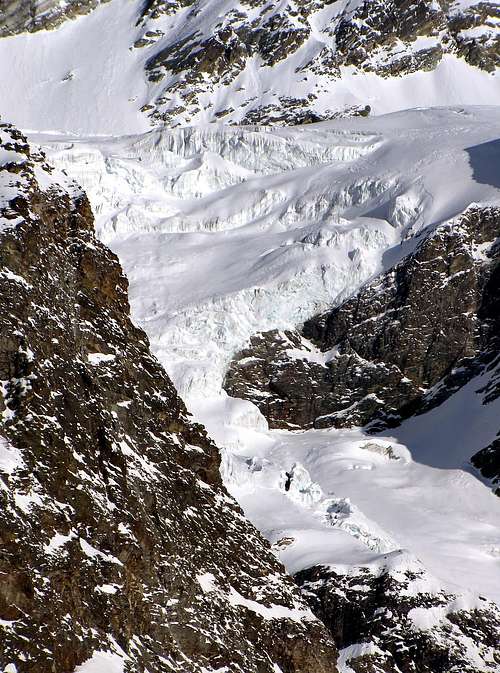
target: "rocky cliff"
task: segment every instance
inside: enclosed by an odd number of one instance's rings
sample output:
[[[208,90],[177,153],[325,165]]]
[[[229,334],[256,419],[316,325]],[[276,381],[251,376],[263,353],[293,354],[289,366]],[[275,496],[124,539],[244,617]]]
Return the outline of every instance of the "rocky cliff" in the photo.
[[[236,356],[227,372],[225,386],[230,395],[247,398],[256,404],[273,427],[290,428],[370,426],[371,431],[397,425],[410,415],[424,412],[441,403],[479,373],[487,373],[488,383],[477,391],[486,405],[498,396],[498,315],[498,262],[500,227],[500,211],[495,207],[473,207],[460,216],[431,232],[422,234],[415,250],[387,272],[375,279],[338,307],[306,322],[301,331],[271,331],[251,337],[250,345]],[[494,444],[475,456],[474,461],[489,478],[499,481],[498,450]]]
[[[352,567],[347,569],[318,566],[300,572],[296,578],[317,615],[327,624],[341,649],[340,663],[356,673],[430,672],[435,673],[496,673],[500,666],[500,654],[498,647],[500,636],[500,615],[496,607],[484,598],[452,594],[442,588],[420,563],[403,552],[394,552],[385,557],[384,563],[376,567]]]
[[[32,32],[56,28],[67,20],[90,12],[100,4],[102,0],[68,0],[61,2],[54,0],[3,0],[0,9],[0,36],[5,36],[27,31]]]
[[[116,257],[94,237],[92,216],[86,196],[63,175],[50,168],[42,154],[30,150],[23,135],[4,123],[0,128],[0,503],[0,669],[11,672],[54,673],[95,670],[200,673],[214,670],[247,673],[335,672],[336,650],[322,625],[315,619],[263,539],[247,521],[220,481],[218,451],[200,426],[193,423],[166,374],[149,351],[147,337],[130,322],[126,282]]]

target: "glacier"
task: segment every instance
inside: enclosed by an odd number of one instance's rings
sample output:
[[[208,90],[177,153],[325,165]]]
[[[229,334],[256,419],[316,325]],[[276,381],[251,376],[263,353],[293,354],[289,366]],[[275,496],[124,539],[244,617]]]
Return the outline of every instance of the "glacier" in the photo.
[[[393,554],[422,562],[440,585],[456,592],[479,594],[500,602],[497,574],[500,555],[500,502],[466,462],[470,443],[488,439],[500,410],[496,404],[479,413],[472,432],[457,424],[461,408],[473,403],[473,392],[466,390],[448,404],[373,441],[360,430],[269,431],[265,419],[252,403],[227,397],[221,386],[230,357],[258,330],[292,328],[313,314],[350,296],[364,283],[412,250],[422,233],[457,215],[472,203],[500,203],[499,182],[475,167],[470,149],[500,137],[500,122],[495,107],[463,107],[408,111],[366,119],[345,119],[298,128],[200,126],[193,128],[151,130],[142,134],[112,138],[71,136],[60,133],[32,133],[31,140],[43,146],[50,159],[82,184],[92,202],[98,234],[119,256],[129,278],[132,315],[149,336],[152,347],[197,420],[201,420],[223,451],[222,468],[225,483],[254,524],[263,532],[292,574],[317,563],[343,568],[384,565]],[[447,465],[432,463],[432,447],[447,437]],[[284,489],[287,471],[298,476],[289,492]]]

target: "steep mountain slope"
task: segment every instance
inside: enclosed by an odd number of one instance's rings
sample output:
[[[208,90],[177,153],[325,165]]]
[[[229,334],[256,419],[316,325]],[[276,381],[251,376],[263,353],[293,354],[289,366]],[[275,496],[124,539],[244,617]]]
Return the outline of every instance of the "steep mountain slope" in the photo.
[[[246,398],[258,405],[272,427],[349,427],[370,424],[371,429],[398,426],[402,419],[416,413],[423,413],[441,403],[476,376],[480,377],[479,391],[486,405],[498,397],[498,359],[500,355],[498,339],[498,243],[500,236],[500,209],[476,206],[424,237],[413,253],[365,287],[356,295],[332,311],[307,321],[301,332],[271,332],[251,338],[251,347],[241,352],[233,362],[226,377],[225,387],[232,396]]]
[[[498,673],[499,605],[500,501],[488,487],[498,475],[498,333],[499,108],[468,108],[467,104],[500,105],[498,2],[483,0],[240,0],[67,0],[6,0],[0,10],[0,113],[26,129],[88,191],[99,235],[119,256],[130,279],[131,310],[188,405],[221,447],[222,458],[201,427],[193,424],[177,394],[148,350],[146,337],[129,322],[125,283],[115,257],[93,237],[90,208],[79,190],[57,173],[10,128],[3,128],[3,215],[9,223],[0,232],[3,334],[1,475],[5,582],[0,584],[1,667],[8,673],[62,669],[88,673],[130,670],[247,673],[335,670],[336,649],[265,544],[221,485],[219,466],[228,489],[272,546],[340,647],[337,667],[343,673]],[[397,110],[437,105],[448,107],[372,117]],[[472,454],[484,478],[469,464]],[[371,432],[351,425],[369,422]]]
[[[335,309],[307,321],[301,331],[271,331],[251,338],[250,345],[236,356],[227,373],[225,387],[229,394],[255,402],[272,427],[350,427],[368,424],[371,433],[400,424],[403,419],[416,413],[426,432],[428,455],[418,456],[434,465],[472,461],[495,485],[500,482],[500,453],[497,438],[500,432],[498,313],[498,245],[500,238],[500,209],[474,206],[453,220],[422,236],[415,252]],[[317,614],[329,625],[338,645],[368,670],[397,671],[499,671],[499,613],[449,594],[420,567],[393,552],[388,563],[372,563],[347,569],[321,565],[298,572],[297,579],[311,598]],[[318,509],[332,526],[346,526],[365,539],[371,529],[346,497],[322,501],[321,493],[299,463],[292,463],[283,484],[286,491],[295,490],[296,496],[318,500]],[[393,445],[379,440],[359,447],[391,461],[401,461],[405,456]],[[424,444],[409,422],[394,434],[409,446]],[[383,551],[391,551],[394,544],[384,538],[375,544]],[[447,441],[436,441],[435,435],[448,435]],[[361,641],[366,649],[353,647]]]
[[[231,3],[215,0],[211,2],[148,3],[145,37],[135,44],[155,52],[148,59],[146,67],[150,80],[161,83],[161,92],[154,100],[153,119],[162,119],[174,124],[194,122],[207,118],[200,111],[210,108],[208,119],[217,118],[240,123],[304,123],[329,118],[342,111],[342,101],[335,98],[336,83],[347,78],[342,68],[352,67],[353,71],[372,72],[383,77],[396,77],[418,71],[433,71],[446,54],[453,54],[482,69],[493,72],[500,66],[500,34],[497,30],[500,13],[497,3],[442,2],[433,0],[375,0],[337,1],[309,0],[305,2],[253,0]],[[371,100],[358,102],[351,112],[369,113]],[[263,87],[264,101],[255,94]],[[151,30],[151,17],[155,20],[156,31]]]
[[[296,325],[355,294],[361,285],[404,259],[429,232],[458,217],[474,203],[499,207],[500,195],[495,169],[500,130],[496,108],[412,111],[380,118],[344,120],[292,129],[206,127],[155,131],[136,137],[113,139],[33,136],[46,145],[51,158],[85,185],[95,211],[98,233],[121,256],[129,279],[132,311],[190,407],[223,447],[222,471],[226,484],[304,588],[314,608],[328,624],[342,648],[339,661],[340,670],[419,670],[494,671],[499,612],[487,599],[499,600],[500,501],[465,465],[481,424],[486,445],[498,431],[498,402],[486,407],[489,417],[477,413],[478,425],[471,422],[482,402],[464,386],[469,412],[456,413],[443,405],[429,412],[431,420],[420,427],[407,424],[375,438],[358,429],[327,429],[293,432],[267,429],[266,420],[251,402],[228,397],[221,388],[230,359],[260,329],[294,330]],[[318,348],[313,357],[325,358]],[[460,419],[456,433],[449,430]],[[454,420],[445,425],[447,412]]]
[[[130,322],[126,282],[116,257],[95,238],[90,207],[85,195],[62,174],[49,167],[41,153],[31,151],[23,135],[4,123],[0,128],[0,377],[1,381],[0,506],[0,669],[20,673],[113,671],[252,672],[335,671],[335,648],[262,538],[247,521],[221,484],[218,451],[201,427],[193,423],[166,374],[149,351],[147,337]]]
[[[497,2],[481,0],[338,0],[332,3],[319,0],[271,2],[267,0],[173,0],[169,1],[117,0],[99,4],[93,0],[72,0],[64,3],[9,0],[0,22],[0,114],[26,129],[103,135],[137,133],[164,122],[174,127],[218,121],[230,124],[270,123],[283,125],[329,119],[340,115],[382,113],[420,106],[476,104],[500,104],[499,49],[499,10]],[[39,32],[12,34],[27,30]]]
[[[453,673],[498,671],[500,667],[498,644],[500,636],[500,613],[483,598],[470,602],[462,596],[447,594],[419,563],[402,552],[385,555],[384,564],[345,569],[321,566],[310,568],[298,574],[296,578],[310,600],[314,610],[329,627],[341,649],[340,665],[344,671],[383,673],[396,673],[400,671],[431,671],[435,673]]]

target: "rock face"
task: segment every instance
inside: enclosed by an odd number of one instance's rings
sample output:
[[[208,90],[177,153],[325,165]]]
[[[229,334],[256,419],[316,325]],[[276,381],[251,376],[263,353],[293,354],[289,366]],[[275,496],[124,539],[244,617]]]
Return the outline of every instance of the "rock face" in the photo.
[[[385,566],[375,568],[367,567],[351,567],[348,572],[326,566],[317,566],[301,572],[295,577],[310,601],[314,611],[329,627],[341,650],[340,660],[356,673],[430,672],[434,673],[497,672],[500,666],[500,654],[498,647],[500,636],[500,615],[497,608],[484,598],[458,597],[438,588],[438,584],[417,561],[411,559],[403,552],[395,552],[386,556]]]
[[[200,426],[192,423],[172,384],[148,348],[147,336],[130,322],[126,283],[116,257],[94,238],[92,216],[86,196],[63,175],[52,171],[41,154],[31,151],[24,137],[10,126],[0,126],[0,503],[0,669],[22,673],[67,673],[88,660],[103,670],[203,672],[229,670],[244,673],[335,672],[336,650],[322,625],[315,619],[263,539],[248,522],[220,483],[218,451]]]
[[[445,54],[452,54],[481,69],[492,72],[500,65],[500,35],[497,30],[500,10],[496,2],[467,3],[444,0],[358,0],[354,2],[319,0],[271,5],[263,0],[245,0],[229,8],[221,19],[215,1],[201,3],[185,0],[167,3],[151,2],[143,13],[143,33],[135,46],[145,47],[151,52],[146,65],[149,81],[160,83],[161,91],[146,110],[153,121],[161,120],[176,124],[194,121],[199,112],[209,105],[207,94],[216,90],[224,91],[223,101],[230,98],[231,104],[220,103],[217,108],[210,111],[214,119],[222,119],[226,122],[287,124],[313,122],[343,114],[368,114],[371,107],[362,105],[355,109],[327,109],[320,99],[323,90],[335,90],[335,83],[342,78],[341,69],[347,67],[388,77],[401,76],[415,71],[434,70]],[[266,77],[269,67],[282,70],[285,78],[296,77],[296,95],[280,94],[280,85]],[[254,86],[246,88],[256,75],[269,85],[264,92],[256,91]],[[265,105],[257,94],[268,93],[270,97]]]
[[[72,19],[80,15],[88,13],[100,4],[109,0],[67,0],[63,3],[56,0],[3,0],[1,5],[0,22],[0,37],[27,31],[32,32],[55,28],[68,19]]]
[[[273,331],[253,336],[248,348],[237,354],[227,373],[225,387],[230,395],[251,400],[258,406],[273,428],[345,427],[369,424],[372,431],[397,424],[410,415],[423,412],[440,403],[480,372],[491,371],[490,382],[481,393],[485,404],[498,396],[499,324],[498,298],[500,289],[498,272],[500,224],[500,209],[472,207],[461,216],[423,237],[414,251],[388,272],[377,278],[340,306],[305,323],[301,331]],[[498,449],[493,446],[480,453],[473,461],[490,477],[498,479]]]

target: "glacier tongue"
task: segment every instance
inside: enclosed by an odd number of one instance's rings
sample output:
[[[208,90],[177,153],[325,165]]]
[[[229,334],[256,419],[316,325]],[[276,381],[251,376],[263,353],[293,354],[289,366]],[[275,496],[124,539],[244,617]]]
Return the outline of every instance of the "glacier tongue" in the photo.
[[[212,126],[174,130],[158,129],[142,135],[108,139],[34,135],[55,162],[80,182],[91,199],[99,235],[119,256],[128,276],[133,317],[147,331],[153,348],[190,408],[224,450],[223,470],[227,486],[243,505],[246,513],[276,547],[291,573],[317,563],[371,564],[383,553],[403,546],[419,557],[441,580],[455,586],[464,585],[500,600],[494,574],[500,531],[495,511],[499,504],[475,476],[456,470],[440,471],[411,461],[407,448],[388,438],[395,453],[405,459],[392,461],[382,452],[364,450],[367,438],[359,431],[268,432],[265,419],[251,403],[229,398],[220,390],[229,359],[258,330],[291,328],[322,309],[352,294],[361,284],[412,249],[419,232],[457,214],[472,202],[499,202],[500,194],[494,183],[476,180],[467,149],[500,137],[500,123],[493,107],[410,111],[372,119],[342,120],[299,128],[271,129]],[[317,502],[289,496],[284,489],[283,474],[292,470],[299,464],[322,495]]]

